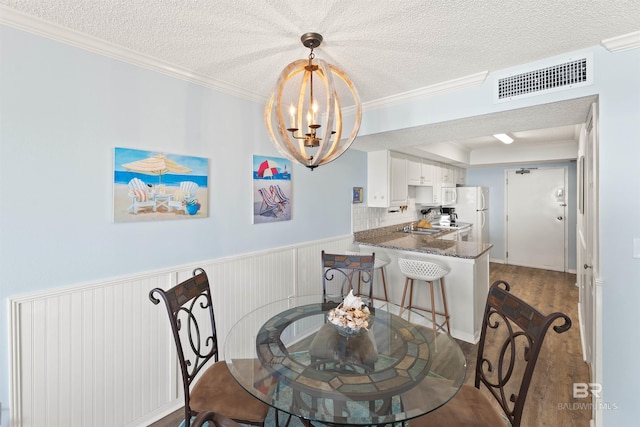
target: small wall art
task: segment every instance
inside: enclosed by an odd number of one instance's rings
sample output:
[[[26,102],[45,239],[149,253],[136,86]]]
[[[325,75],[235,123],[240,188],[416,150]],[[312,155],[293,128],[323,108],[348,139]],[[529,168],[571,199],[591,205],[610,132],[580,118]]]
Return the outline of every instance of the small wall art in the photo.
[[[208,159],[199,157],[171,154],[124,148],[115,148],[114,153],[113,198],[114,196],[113,213],[115,222],[188,219],[208,217]]]
[[[362,203],[363,201],[363,188],[361,187],[353,187],[353,203]]]
[[[255,155],[253,157],[253,224],[291,220],[292,193],[291,168],[291,162],[284,158],[270,157]]]

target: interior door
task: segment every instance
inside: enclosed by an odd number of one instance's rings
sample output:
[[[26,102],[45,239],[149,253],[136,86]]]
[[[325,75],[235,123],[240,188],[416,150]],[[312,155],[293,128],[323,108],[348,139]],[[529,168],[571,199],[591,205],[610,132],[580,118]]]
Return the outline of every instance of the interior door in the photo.
[[[548,169],[524,169],[507,171],[506,195],[507,229],[506,258],[508,264],[560,271],[566,271],[566,240],[567,236],[566,225],[566,185],[567,173],[566,168],[550,168]]]
[[[598,224],[599,220],[598,201],[598,123],[597,104],[593,103],[586,125],[586,136],[581,158],[578,165],[578,231],[578,272],[580,318],[585,360],[591,365],[591,381],[595,383],[601,383],[602,373],[602,364],[601,360],[602,344],[601,305],[602,288],[598,285],[599,269],[599,231]],[[596,421],[596,425],[601,425],[601,411],[596,410],[602,397],[593,394],[593,417]]]

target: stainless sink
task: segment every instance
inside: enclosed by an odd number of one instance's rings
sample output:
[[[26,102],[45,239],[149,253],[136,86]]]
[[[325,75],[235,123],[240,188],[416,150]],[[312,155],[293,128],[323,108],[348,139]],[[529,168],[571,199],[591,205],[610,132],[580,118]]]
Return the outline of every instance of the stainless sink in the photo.
[[[431,229],[421,229],[419,230],[409,230],[404,232],[412,234],[431,235],[438,234],[443,230]]]

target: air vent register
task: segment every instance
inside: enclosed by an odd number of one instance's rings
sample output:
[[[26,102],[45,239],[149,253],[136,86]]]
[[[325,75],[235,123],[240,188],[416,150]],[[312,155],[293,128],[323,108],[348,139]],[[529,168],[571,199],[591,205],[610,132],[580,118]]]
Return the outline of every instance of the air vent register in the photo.
[[[508,74],[497,78],[497,84],[495,90],[495,101],[499,102],[561,90],[592,84],[592,59],[586,55],[577,59],[569,58],[561,62],[554,61],[555,64],[522,72]]]

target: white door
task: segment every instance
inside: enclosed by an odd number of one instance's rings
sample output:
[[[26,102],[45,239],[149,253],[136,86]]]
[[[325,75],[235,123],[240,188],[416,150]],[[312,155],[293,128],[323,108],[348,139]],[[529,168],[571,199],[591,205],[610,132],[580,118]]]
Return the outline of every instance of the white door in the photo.
[[[577,253],[578,263],[577,267],[579,291],[579,304],[582,338],[586,362],[591,364],[591,378],[594,383],[599,383],[602,376],[602,364],[601,360],[602,344],[601,305],[602,288],[598,284],[599,265],[598,190],[597,182],[598,164],[598,125],[597,104],[593,104],[585,127],[586,135],[581,155],[578,162],[578,197],[577,234],[578,238]],[[596,425],[601,425],[601,411],[597,411],[600,397],[593,395],[593,417],[596,421]]]
[[[507,215],[506,258],[508,264],[560,271],[565,271],[566,246],[566,182],[567,172],[566,168],[551,168],[549,169],[528,169],[507,171],[506,195]]]

